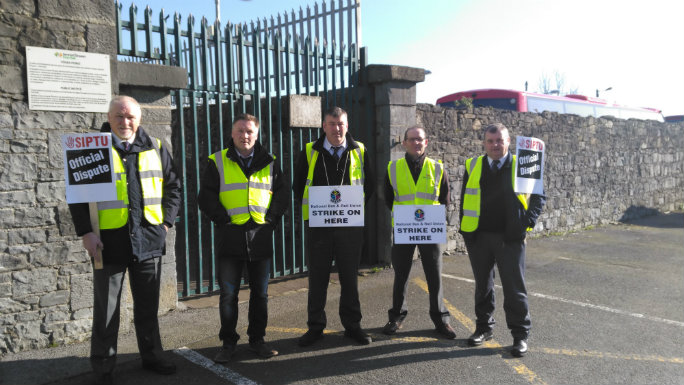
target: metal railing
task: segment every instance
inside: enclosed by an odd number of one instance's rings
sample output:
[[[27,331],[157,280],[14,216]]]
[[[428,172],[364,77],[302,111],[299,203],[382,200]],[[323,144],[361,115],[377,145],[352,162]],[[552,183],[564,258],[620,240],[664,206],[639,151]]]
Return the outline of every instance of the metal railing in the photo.
[[[228,145],[232,120],[237,113],[248,112],[260,119],[260,142],[275,156],[285,174],[291,181],[295,158],[306,143],[318,137],[322,130],[288,127],[283,117],[283,99],[295,94],[322,96],[322,108],[338,105],[348,110],[350,122],[357,116],[366,120],[372,115],[362,109],[358,94],[354,91],[359,85],[359,73],[362,65],[357,44],[360,38],[360,4],[358,0],[347,0],[347,6],[340,0],[336,8],[333,0],[328,8],[324,2],[320,12],[316,3],[313,14],[308,7],[305,16],[301,9],[297,18],[295,12],[270,18],[239,25],[227,24],[223,29],[218,21],[211,27],[203,17],[197,30],[194,17],[189,16],[183,28],[180,16],[175,13],[171,24],[167,23],[168,15],[160,12],[157,25],[153,25],[152,9],[144,9],[144,23],[137,23],[137,6],[130,6],[128,21],[122,20],[122,4],[115,3],[119,59],[132,58],[150,63],[185,67],[188,74],[188,88],[171,92],[175,108],[173,127],[174,156],[184,182],[183,200],[176,242],[179,297],[218,290],[215,261],[216,239],[213,226],[198,210],[197,201],[201,172],[208,156]],[[275,234],[272,278],[306,271],[303,224],[292,199],[292,207],[282,220]]]

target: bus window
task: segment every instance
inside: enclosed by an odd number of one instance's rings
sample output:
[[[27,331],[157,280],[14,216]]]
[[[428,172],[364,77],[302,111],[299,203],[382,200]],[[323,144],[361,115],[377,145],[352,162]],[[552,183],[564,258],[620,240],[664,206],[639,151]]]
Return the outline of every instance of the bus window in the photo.
[[[565,113],[570,114],[574,114],[585,117],[590,116],[594,116],[594,106],[589,104],[583,104],[571,102],[565,102]]]
[[[474,99],[472,104],[476,107],[491,107],[499,109],[512,110],[517,110],[516,100],[513,98],[490,98],[484,99]]]
[[[549,111],[553,112],[564,113],[563,101],[557,100],[534,97],[528,95],[527,100],[527,111],[532,112],[540,113],[544,111]]]

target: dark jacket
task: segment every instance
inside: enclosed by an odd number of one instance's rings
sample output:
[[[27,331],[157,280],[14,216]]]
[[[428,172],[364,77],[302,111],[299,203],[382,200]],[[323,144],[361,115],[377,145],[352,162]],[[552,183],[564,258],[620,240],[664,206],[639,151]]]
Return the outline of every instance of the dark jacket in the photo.
[[[511,177],[512,157],[509,152],[500,170],[496,173],[490,170],[486,156],[483,160],[482,173],[480,180],[481,195],[491,197],[489,198],[481,199],[480,222],[477,229],[473,232],[467,232],[459,231],[466,240],[475,238],[482,227],[497,228],[499,232],[503,232],[504,241],[517,241],[525,239],[528,227],[534,227],[546,201],[545,195],[532,194],[526,211],[514,192]],[[464,173],[461,194],[461,203],[460,222],[463,218],[463,201],[469,177],[466,169]],[[498,186],[496,191],[491,191],[491,186]],[[491,222],[484,225],[483,220]],[[485,178],[490,178],[489,182],[485,182]],[[490,223],[495,221],[499,223]]]
[[[427,154],[425,153],[414,161],[408,154],[405,154],[405,158],[411,172],[414,182],[417,183],[419,177]],[[443,205],[448,205],[450,202],[450,192],[446,167],[442,167],[444,171],[440,186],[440,192],[438,198],[439,203]],[[394,199],[394,191],[388,174],[386,172],[384,192],[385,198],[384,196],[385,203],[388,209],[392,211]]]
[[[350,185],[350,179],[349,177],[350,157],[349,151],[360,147],[348,131],[346,137],[347,147],[340,157],[340,161],[338,163],[323,146],[325,136],[320,137],[313,143],[313,149],[319,152],[319,157],[315,165],[313,178],[311,186],[316,186],[339,185],[341,180],[343,185]],[[294,173],[293,185],[294,199],[301,205],[308,172],[308,163],[306,153],[306,148],[299,153]],[[364,184],[365,203],[367,204],[375,190],[375,181],[372,164],[370,164],[369,153],[370,148],[366,147],[363,160],[365,177]]]
[[[144,217],[143,210],[142,193],[138,171],[138,153],[153,149],[151,137],[147,135],[143,128],[139,127],[131,148],[127,151],[114,146],[111,151],[117,151],[124,164],[128,185],[129,211],[128,224],[119,229],[100,230],[100,238],[104,246],[103,253],[103,264],[125,264],[130,262],[131,255],[139,261],[163,255],[165,251],[165,244],[166,232],[163,225],[171,228],[175,221],[181,202],[181,183],[175,170],[171,156],[166,146],[162,143],[160,154],[164,179],[162,205],[164,217],[163,224],[157,225],[150,224]],[[77,235],[81,236],[92,231],[89,212],[87,203],[69,204]],[[109,123],[104,123],[100,132],[112,132]]]
[[[201,184],[198,199],[200,210],[212,220],[216,226],[217,232],[216,236],[219,240],[218,257],[252,260],[271,258],[273,254],[273,244],[272,235],[274,229],[287,209],[290,202],[289,189],[279,165],[279,161],[275,161],[271,154],[257,142],[254,149],[254,156],[248,168],[244,166],[231,140],[228,148],[227,157],[238,164],[247,178],[270,164],[273,168],[272,199],[264,218],[268,223],[262,225],[258,224],[251,219],[243,225],[231,224],[230,217],[219,199],[219,175],[215,162],[208,158],[201,180]]]

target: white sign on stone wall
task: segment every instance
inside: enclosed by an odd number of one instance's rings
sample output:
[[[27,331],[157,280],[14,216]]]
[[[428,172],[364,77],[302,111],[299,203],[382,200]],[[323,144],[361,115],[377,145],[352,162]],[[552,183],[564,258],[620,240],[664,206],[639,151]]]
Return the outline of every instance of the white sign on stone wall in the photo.
[[[110,55],[27,46],[26,51],[29,109],[34,110],[93,112],[107,112],[111,96]]]

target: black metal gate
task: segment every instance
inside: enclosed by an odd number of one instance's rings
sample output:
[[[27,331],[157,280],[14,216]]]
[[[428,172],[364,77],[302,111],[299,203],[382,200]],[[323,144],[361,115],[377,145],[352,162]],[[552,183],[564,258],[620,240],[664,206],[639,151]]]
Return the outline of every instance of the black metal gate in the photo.
[[[188,72],[188,88],[171,93],[175,108],[172,136],[175,160],[184,182],[183,203],[177,228],[176,248],[179,297],[218,290],[214,251],[216,243],[213,226],[198,210],[197,201],[201,170],[208,156],[226,146],[230,137],[231,123],[236,114],[247,112],[261,119],[260,141],[277,158],[285,174],[291,180],[295,158],[306,142],[316,139],[322,130],[288,127],[284,114],[284,101],[291,95],[306,95],[321,96],[322,108],[340,106],[349,112],[350,127],[371,128],[373,117],[360,96],[360,74],[365,64],[363,50],[357,49],[360,38],[360,4],[355,0],[347,0],[346,6],[339,0],[338,6],[331,0],[329,10],[324,2],[320,11],[317,4],[312,13],[310,8],[282,16],[239,25],[229,24],[223,29],[218,21],[211,27],[203,17],[197,32],[194,18],[190,16],[183,31],[180,16],[175,13],[172,27],[167,25],[167,15],[159,14],[159,25],[152,25],[152,9],[144,9],[144,23],[137,23],[137,7],[131,5],[128,22],[121,19],[122,4],[116,3],[119,58],[165,65],[183,66]],[[274,236],[275,246],[272,267],[272,278],[306,272],[306,257],[301,218],[293,200],[292,207],[282,220]],[[374,138],[371,133],[353,129],[354,135],[371,146]],[[144,49],[140,49],[140,41],[144,42]]]

